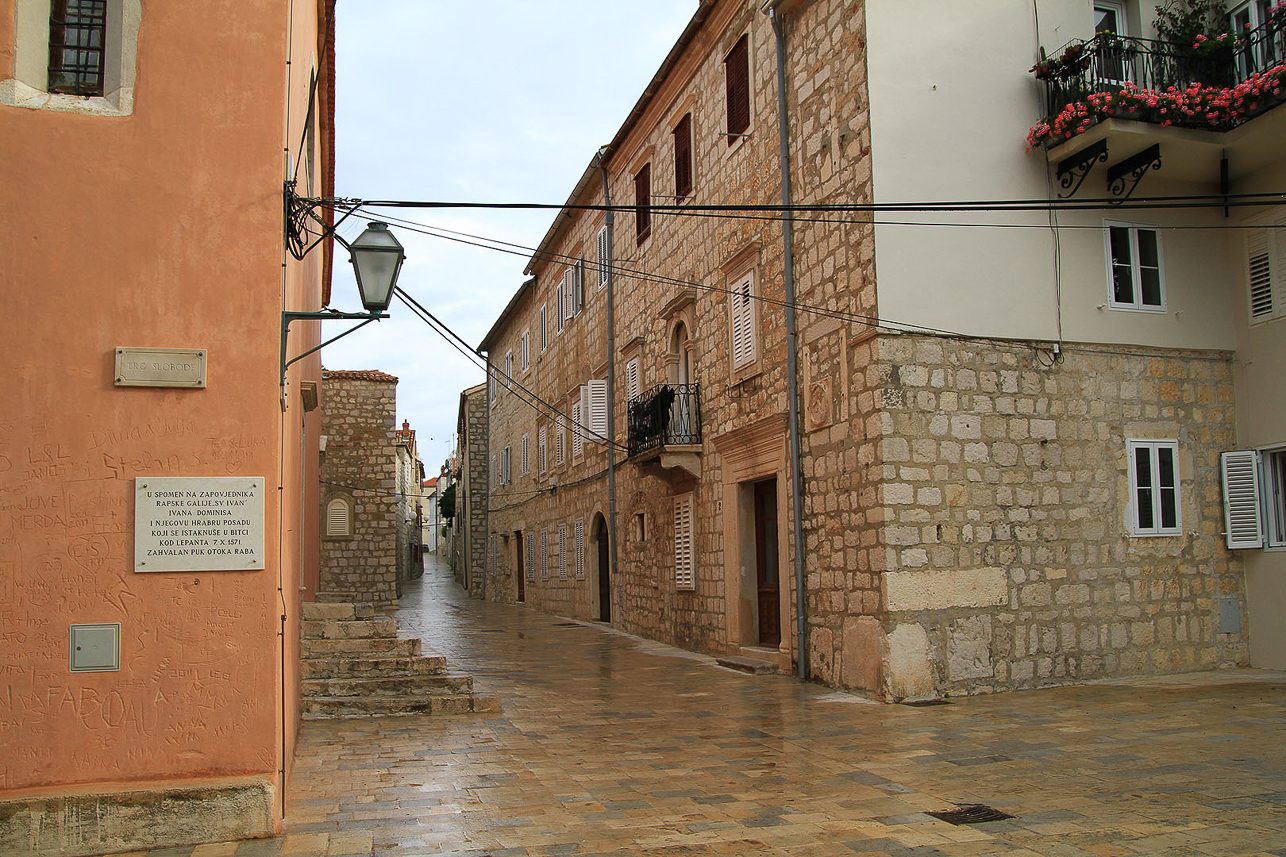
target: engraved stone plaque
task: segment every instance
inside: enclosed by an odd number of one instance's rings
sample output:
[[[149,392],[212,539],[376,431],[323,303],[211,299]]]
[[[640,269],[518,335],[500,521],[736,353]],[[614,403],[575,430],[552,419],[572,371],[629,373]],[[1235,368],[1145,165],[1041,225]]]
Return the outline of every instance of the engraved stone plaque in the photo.
[[[206,388],[206,375],[207,353],[206,349],[146,348],[117,347],[114,377],[116,386],[146,386],[200,388]]]
[[[138,477],[136,481],[135,521],[135,572],[247,570],[264,568],[265,546],[264,477]]]

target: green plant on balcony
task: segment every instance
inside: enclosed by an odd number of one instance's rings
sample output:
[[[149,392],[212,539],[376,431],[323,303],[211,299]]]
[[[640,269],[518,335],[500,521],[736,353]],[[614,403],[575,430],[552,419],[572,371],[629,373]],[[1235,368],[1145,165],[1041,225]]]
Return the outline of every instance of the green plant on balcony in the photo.
[[[1042,59],[1029,70],[1037,79],[1050,81],[1055,80],[1067,80],[1078,76],[1090,67],[1091,57],[1084,42],[1075,42],[1068,45],[1058,58],[1046,58],[1042,49]]]

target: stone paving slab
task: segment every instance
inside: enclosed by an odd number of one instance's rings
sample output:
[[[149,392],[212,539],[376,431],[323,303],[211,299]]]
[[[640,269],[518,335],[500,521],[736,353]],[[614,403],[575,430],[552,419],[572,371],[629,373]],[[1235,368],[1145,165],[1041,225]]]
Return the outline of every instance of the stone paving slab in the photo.
[[[141,857],[281,857],[285,855],[416,857],[423,855],[712,857],[716,855],[864,855],[868,857],[1019,857],[1286,857],[1286,673],[1244,670],[954,699],[947,705],[919,707],[881,705],[782,676],[752,676],[719,667],[713,660],[587,623],[572,623],[520,607],[469,602],[443,569],[429,569],[421,583],[407,586],[397,623],[474,676],[479,693],[501,697],[504,711],[453,718],[411,717],[304,723],[288,797],[287,835],[272,839],[139,853]],[[988,804],[1015,818],[957,827],[926,814],[965,804]]]

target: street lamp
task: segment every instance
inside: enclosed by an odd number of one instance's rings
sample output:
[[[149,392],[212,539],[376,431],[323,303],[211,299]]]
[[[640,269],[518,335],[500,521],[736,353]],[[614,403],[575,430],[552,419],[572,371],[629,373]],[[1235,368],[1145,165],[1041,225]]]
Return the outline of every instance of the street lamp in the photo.
[[[365,313],[346,313],[331,309],[317,312],[299,312],[287,311],[282,313],[280,363],[283,397],[286,385],[286,371],[290,365],[373,321],[390,317],[386,313],[405,256],[402,245],[390,231],[386,223],[374,221],[351,244],[332,231],[331,236],[349,251]],[[357,320],[361,323],[287,361],[288,326],[295,320]]]

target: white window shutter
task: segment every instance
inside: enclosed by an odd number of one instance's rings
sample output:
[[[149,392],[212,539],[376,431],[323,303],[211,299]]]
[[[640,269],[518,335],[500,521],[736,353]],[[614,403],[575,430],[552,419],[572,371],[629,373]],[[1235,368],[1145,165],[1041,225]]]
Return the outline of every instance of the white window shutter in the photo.
[[[572,452],[573,457],[580,457],[583,453],[583,442],[584,438],[582,428],[584,417],[584,386],[581,387],[582,394],[581,401],[572,403],[571,412]]]
[[[351,516],[348,503],[343,498],[335,498],[327,504],[326,536],[347,536],[351,534],[351,526],[350,522]]]
[[[610,249],[608,228],[604,225],[599,231],[597,237],[597,252],[599,271],[598,286],[601,290],[607,284],[610,264]]]
[[[524,330],[521,340],[521,367],[524,372],[528,371],[530,367],[530,330]]]
[[[626,378],[627,400],[632,401],[640,397],[640,391],[639,361],[637,357],[627,362],[626,369]]]
[[[542,530],[540,536],[540,565],[541,579],[546,581],[549,577],[548,548],[548,530]]]
[[[574,541],[575,539],[575,576],[577,580],[585,580],[585,527],[583,518],[575,521]]]
[[[585,410],[589,430],[598,437],[590,439],[597,441],[605,441],[608,433],[608,410],[607,383],[605,379],[591,379],[583,389],[583,394],[587,396],[588,402]]]
[[[560,466],[564,463],[565,457],[565,421],[563,416],[559,415],[556,419],[555,440],[555,465]]]
[[[567,579],[568,575],[568,539],[567,524],[560,524],[558,531],[558,550],[559,554],[558,563],[559,575],[560,579]]]
[[[547,427],[542,425],[538,428],[537,451],[539,472],[543,474],[548,468],[547,439]]]
[[[732,299],[732,345],[733,367],[738,368],[754,361],[756,357],[753,319],[752,284],[752,277],[748,275],[736,284]]]
[[[525,572],[526,580],[533,583],[535,579],[535,535],[529,532],[526,537],[526,565]]]
[[[1221,454],[1221,463],[1225,510],[1225,524],[1226,544],[1229,549],[1251,549],[1263,547],[1259,477],[1259,454],[1253,450],[1238,450]]]
[[[523,433],[521,441],[521,473],[524,477],[530,473],[530,433]]]
[[[1247,267],[1250,301],[1250,315],[1252,319],[1271,318],[1274,314],[1273,274],[1270,250],[1269,229],[1258,227],[1246,231],[1247,255]]]
[[[566,289],[567,275],[565,272],[563,277],[559,282],[556,288],[557,305],[556,310],[556,330],[561,333],[564,328],[566,317]]]
[[[548,303],[543,303],[540,309],[540,350],[542,353],[547,349],[548,341]]]
[[[572,279],[573,287],[573,298],[572,315],[578,314],[583,309],[585,301],[584,288],[584,259],[582,258],[577,260],[573,269],[573,275]]]
[[[695,588],[694,581],[693,509],[692,504],[692,493],[674,497],[674,534],[675,584],[678,589],[690,590]]]

